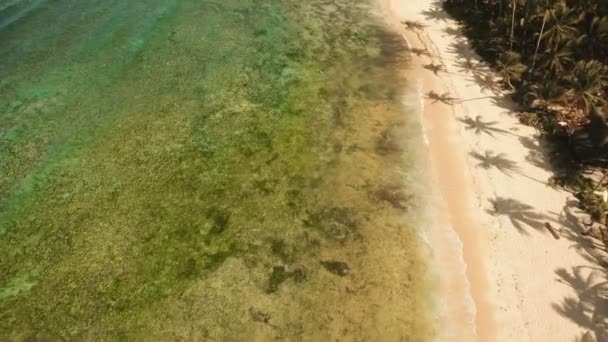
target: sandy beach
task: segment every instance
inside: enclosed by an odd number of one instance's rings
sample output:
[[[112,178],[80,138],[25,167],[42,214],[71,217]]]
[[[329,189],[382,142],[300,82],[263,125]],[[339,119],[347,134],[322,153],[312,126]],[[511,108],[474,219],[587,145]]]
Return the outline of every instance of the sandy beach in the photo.
[[[518,122],[515,105],[501,90],[497,78],[472,50],[457,25],[441,7],[439,2],[431,0],[386,0],[387,15],[408,42],[413,57],[412,70],[408,70],[409,79],[424,98],[423,120],[436,187],[443,202],[438,205],[445,214],[441,224],[428,233],[441,269],[444,325],[443,341],[577,341],[586,333],[599,341],[607,340],[601,307],[598,283],[602,282],[601,271],[595,260],[601,256],[593,241],[580,234],[585,228],[572,194],[547,185],[552,173],[546,162],[547,150],[540,146],[534,129]],[[547,222],[556,230],[558,239],[546,228]],[[454,243],[452,226],[461,243]],[[473,311],[467,297],[475,302]],[[462,261],[466,266],[466,271],[462,271]]]

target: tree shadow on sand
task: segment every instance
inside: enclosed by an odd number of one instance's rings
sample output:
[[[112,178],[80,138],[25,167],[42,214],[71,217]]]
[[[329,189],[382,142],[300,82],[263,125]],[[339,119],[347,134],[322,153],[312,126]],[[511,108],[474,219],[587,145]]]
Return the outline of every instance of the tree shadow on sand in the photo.
[[[529,163],[539,168],[549,171],[554,172],[557,170],[566,170],[571,166],[571,162],[566,154],[561,154],[548,142],[544,139],[538,138],[523,137],[519,137],[519,142],[528,150],[528,154],[525,158]]]
[[[444,31],[446,34],[458,37],[462,36],[462,32],[460,27],[450,27],[452,26],[445,28]]]
[[[474,72],[472,76],[472,81],[479,86],[483,93],[489,92],[493,94],[500,94],[501,89],[493,74],[489,73]]]
[[[479,86],[484,93],[489,92],[494,95],[504,98],[504,91],[500,84],[500,80],[489,66],[482,62],[472,49],[470,47],[466,41],[458,40],[451,43],[449,47],[448,52],[456,55],[456,59],[455,63],[460,73],[467,75],[471,77],[470,81]],[[511,104],[496,102],[497,104],[504,108],[512,109],[516,108]]]
[[[458,69],[458,72],[466,75],[470,75],[472,81],[480,87],[482,92],[486,93],[488,91],[495,95],[501,93],[501,88],[495,76],[488,67],[487,67],[482,63],[469,57],[464,57],[455,61],[455,64]]]
[[[532,228],[541,232],[546,233],[546,229],[544,224],[551,219],[546,215],[536,212],[532,206],[521,202],[515,199],[509,198],[496,197],[495,199],[490,200],[491,208],[485,211],[494,216],[506,216],[511,222],[514,227],[522,234],[529,235],[529,228]]]
[[[590,332],[595,335],[595,341],[608,341],[608,274],[606,269],[582,266],[576,266],[570,270],[563,268],[559,268],[555,272],[558,277],[557,281],[570,287],[576,292],[576,296],[569,296],[565,298],[559,303],[555,303],[551,306],[559,313]]]
[[[494,168],[503,173],[509,175],[512,173],[518,173],[520,169],[517,165],[517,163],[505,157],[504,153],[495,154],[491,151],[486,151],[482,154],[477,152],[470,152],[470,155],[474,158],[480,162],[476,165],[487,170]]]
[[[454,62],[457,68],[458,68],[458,72],[466,74],[467,73],[474,73],[477,71],[477,67],[479,63],[470,58],[460,58]]]
[[[421,30],[425,28],[427,26],[422,23],[418,21],[415,21],[405,20],[401,22],[405,27],[406,29],[411,30]]]
[[[464,40],[457,40],[449,44],[448,50],[448,54],[449,53],[455,54],[457,58],[467,60],[477,60],[480,59],[476,56],[474,51],[470,47],[468,43]]]
[[[432,100],[432,103],[436,103],[440,102],[449,105],[453,105],[457,99],[457,98],[452,97],[448,92],[441,94],[438,93],[434,91],[429,91],[426,95],[426,99]]]
[[[424,68],[431,71],[436,75],[438,75],[440,71],[444,71],[446,70],[444,66],[442,64],[438,64],[431,63],[423,65]]]
[[[431,57],[432,56],[430,52],[426,49],[420,48],[408,48],[407,51],[419,57],[423,56],[427,57]]]
[[[491,151],[485,151],[484,154],[476,152],[470,152],[471,157],[472,157],[480,162],[476,165],[487,170],[494,168],[508,176],[511,177],[514,175],[520,176],[547,186],[550,185],[546,182],[530,176],[521,171],[516,162],[506,158],[504,154],[495,154]]]
[[[585,216],[583,212],[578,206],[579,202],[569,198],[560,213],[551,212],[558,217],[558,223],[564,228],[562,234],[565,238],[573,243],[570,248],[574,248],[583,258],[592,263],[599,263],[608,267],[608,256],[605,246],[598,235],[598,230],[594,228],[592,224],[582,225],[582,217]]]
[[[494,126],[499,123],[496,121],[483,121],[481,116],[477,115],[474,119],[468,116],[464,118],[456,119],[466,125],[465,130],[473,130],[475,134],[486,134],[491,137],[495,137],[494,133],[495,134],[513,134],[505,130]]]
[[[580,267],[573,267],[571,271],[562,268],[555,271],[560,282],[568,285],[576,292],[576,296],[568,296],[559,303],[553,303],[553,308],[563,316],[571,320],[587,330],[586,335],[595,335],[595,339],[590,339],[590,341],[608,341],[608,268],[608,256],[606,248],[597,235],[598,231],[594,229],[592,224],[582,225],[582,212],[578,205],[578,201],[569,199],[564,206],[561,213],[552,213],[559,217],[558,221],[564,229],[562,235],[573,243],[572,247],[591,264],[601,264],[604,268]]]
[[[445,11],[444,11],[442,7],[442,3],[439,1],[437,1],[433,3],[431,8],[421,12],[424,16],[426,20],[445,21],[446,21],[451,18],[449,14]]]

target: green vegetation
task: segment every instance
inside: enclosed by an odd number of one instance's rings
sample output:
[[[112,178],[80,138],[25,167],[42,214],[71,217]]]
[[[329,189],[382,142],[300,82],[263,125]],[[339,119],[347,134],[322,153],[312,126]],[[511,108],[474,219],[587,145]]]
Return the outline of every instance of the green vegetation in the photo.
[[[506,86],[515,90],[514,97],[523,107],[522,121],[537,126],[543,133],[543,137],[553,143],[560,157],[552,159],[557,174],[552,181],[556,184],[567,187],[577,194],[583,208],[589,212],[593,218],[606,225],[608,216],[608,206],[593,189],[603,190],[604,184],[597,184],[586,176],[589,172],[605,173],[608,166],[608,126],[603,113],[608,112],[606,104],[608,89],[608,2],[596,0],[448,0],[445,4],[446,10],[465,24],[465,31],[479,53],[497,68]],[[608,230],[602,234],[608,237]],[[608,248],[608,238],[604,242]]]

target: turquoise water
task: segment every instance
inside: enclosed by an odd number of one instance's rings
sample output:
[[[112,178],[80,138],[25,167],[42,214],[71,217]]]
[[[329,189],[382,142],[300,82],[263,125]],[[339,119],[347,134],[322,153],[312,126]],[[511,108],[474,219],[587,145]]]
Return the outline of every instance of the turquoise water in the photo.
[[[406,62],[403,40],[384,26],[375,6],[367,1],[228,0],[224,1],[164,0],[149,1],[0,0],[0,337],[4,339],[151,339],[292,340],[349,339],[429,340],[435,327],[429,318],[428,277],[416,227],[405,219],[417,203],[417,194],[404,185],[403,176],[416,162],[415,144],[420,141],[416,120],[409,118],[400,100],[405,82],[399,70]]]

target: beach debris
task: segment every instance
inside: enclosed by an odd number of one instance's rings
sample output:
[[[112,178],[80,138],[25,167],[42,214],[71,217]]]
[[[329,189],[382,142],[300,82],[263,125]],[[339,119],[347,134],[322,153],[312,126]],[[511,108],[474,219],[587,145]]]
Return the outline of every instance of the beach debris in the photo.
[[[545,226],[553,236],[556,239],[560,239],[559,235],[557,233],[554,229],[549,222],[545,222]]]
[[[347,263],[339,261],[331,260],[327,260],[329,261],[321,261],[321,265],[329,272],[336,275],[343,277],[349,274],[350,272],[350,268]]]

